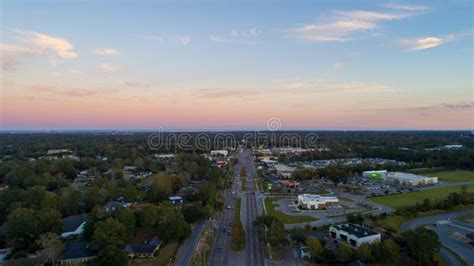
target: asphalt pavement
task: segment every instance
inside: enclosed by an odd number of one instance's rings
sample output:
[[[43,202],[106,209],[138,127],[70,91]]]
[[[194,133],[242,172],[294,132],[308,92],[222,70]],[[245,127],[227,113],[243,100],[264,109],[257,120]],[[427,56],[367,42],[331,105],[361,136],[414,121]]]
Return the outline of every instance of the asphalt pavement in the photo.
[[[468,243],[462,236],[468,233],[474,232],[474,225],[471,223],[465,223],[455,220],[456,217],[468,214],[474,213],[474,210],[462,210],[433,216],[418,218],[407,222],[402,225],[402,230],[404,231],[417,228],[417,227],[424,226],[438,234],[439,239],[443,246],[440,251],[440,255],[447,261],[449,265],[463,265],[463,263],[449,251],[455,252],[470,265],[474,265],[474,246]]]

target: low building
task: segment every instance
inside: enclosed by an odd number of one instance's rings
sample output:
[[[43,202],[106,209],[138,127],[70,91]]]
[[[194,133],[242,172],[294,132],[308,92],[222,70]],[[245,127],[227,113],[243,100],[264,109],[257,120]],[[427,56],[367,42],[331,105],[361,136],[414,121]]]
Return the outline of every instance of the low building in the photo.
[[[182,203],[183,203],[183,198],[179,196],[170,196],[169,199],[173,204]]]
[[[302,195],[298,195],[298,206],[303,209],[325,209],[329,206],[337,206],[339,202],[339,200],[335,197],[323,197],[319,195],[303,194]]]
[[[61,238],[68,238],[82,235],[84,228],[86,222],[87,216],[86,214],[82,214],[80,215],[76,215],[68,217],[64,219],[63,220],[63,230],[61,236]]]
[[[405,185],[413,186],[420,185],[426,185],[437,184],[438,182],[438,178],[436,177],[428,177],[409,173],[397,172],[389,172],[387,176],[387,180]]]
[[[210,155],[214,157],[215,156],[220,156],[218,157],[222,156],[226,157],[227,156],[229,152],[226,150],[211,150],[210,153]]]
[[[126,208],[129,206],[125,203],[123,203],[116,201],[109,201],[103,206],[103,210],[108,213],[111,213],[119,210],[122,208]]]
[[[161,240],[156,236],[146,244],[131,244],[127,245],[124,249],[128,256],[133,257],[154,257],[155,252],[158,250],[161,244]]]
[[[296,169],[283,164],[274,164],[273,167],[278,175],[283,178],[290,178],[292,174],[296,171]]]
[[[299,188],[300,183],[297,182],[292,180],[280,180],[280,184],[285,187],[287,188],[291,188],[295,189]]]
[[[383,179],[383,180],[387,178],[388,172],[387,170],[381,170],[377,171],[364,171],[363,173],[363,177],[373,179]]]
[[[75,264],[84,263],[88,261],[93,260],[96,256],[96,251],[92,250],[88,242],[84,241],[78,241],[74,242],[70,242],[66,243],[65,247],[62,254],[59,259],[61,264]]]
[[[381,241],[381,236],[378,232],[368,229],[356,224],[352,224],[348,223],[349,224],[335,225],[329,228],[330,237],[346,242],[352,246],[357,247],[365,243],[370,244],[376,243]]]

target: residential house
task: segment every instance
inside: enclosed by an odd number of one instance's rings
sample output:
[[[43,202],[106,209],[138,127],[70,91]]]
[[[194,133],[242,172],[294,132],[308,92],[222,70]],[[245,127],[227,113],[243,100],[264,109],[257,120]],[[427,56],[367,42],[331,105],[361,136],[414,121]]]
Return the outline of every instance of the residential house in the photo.
[[[155,253],[159,248],[161,244],[161,240],[156,236],[155,236],[146,244],[130,244],[125,247],[124,250],[130,257],[153,257]]]
[[[59,259],[61,264],[73,264],[84,263],[93,259],[96,257],[96,251],[91,248],[89,243],[85,241],[77,241],[75,242],[70,242],[66,243],[64,250],[62,254]]]
[[[76,215],[68,217],[64,219],[63,220],[63,230],[61,236],[61,238],[68,238],[82,235],[84,228],[86,222],[87,216],[86,214],[82,214],[80,215]]]

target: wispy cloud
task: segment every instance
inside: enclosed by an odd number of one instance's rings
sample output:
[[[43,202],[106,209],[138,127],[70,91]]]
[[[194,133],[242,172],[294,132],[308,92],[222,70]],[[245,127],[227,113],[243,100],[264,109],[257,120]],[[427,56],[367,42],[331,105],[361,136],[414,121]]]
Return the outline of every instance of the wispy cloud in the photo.
[[[219,35],[211,34],[209,35],[209,39],[214,42],[225,43],[247,44],[248,45],[255,44],[256,42],[255,38],[260,34],[260,31],[255,28],[251,28],[244,30],[240,30],[234,29],[229,33],[231,34]]]
[[[400,10],[413,11],[417,12],[418,11],[426,11],[431,9],[430,7],[422,5],[417,5],[413,4],[403,3],[389,2],[391,3],[387,3],[380,5],[387,8]]]
[[[100,66],[99,67],[104,71],[109,72],[117,72],[121,70],[122,70],[122,68],[116,65],[111,64],[107,63],[102,63],[98,65]]]
[[[358,10],[351,11],[334,11],[327,15],[320,21],[312,24],[308,24],[300,27],[284,31],[286,35],[314,42],[343,42],[359,38],[363,34],[375,33],[375,32],[380,26],[380,22],[389,21],[400,20],[408,17],[414,15],[413,11],[409,13],[407,12],[382,12]]]
[[[389,93],[395,91],[393,87],[386,84],[379,83],[373,82],[362,82],[358,81],[344,82],[334,82],[327,80],[323,79],[315,80],[306,80],[297,78],[299,79],[287,81],[284,85],[284,87],[280,92],[301,93],[342,93],[340,92],[349,93]]]
[[[26,47],[21,46],[4,44],[0,44],[0,50],[1,52],[12,53],[26,54],[37,55],[41,54],[41,50],[37,49]]]
[[[119,80],[116,82],[121,85],[123,85],[127,87],[138,88],[146,88],[150,87],[150,85],[145,83],[133,81]]]
[[[156,35],[146,35],[142,37],[142,38],[146,40],[154,41],[162,43],[168,42],[169,43],[178,43],[184,46],[188,46],[191,42],[191,37],[185,35],[173,37],[167,37]]]
[[[175,39],[180,43],[185,46],[189,45],[191,42],[191,38],[188,36],[180,36]]]
[[[15,30],[21,37],[24,42],[29,44],[36,48],[40,49],[44,51],[51,51],[63,59],[68,59],[77,58],[79,55],[74,51],[73,46],[70,42],[63,38],[56,36],[52,36],[41,33],[34,32],[30,31],[19,30]]]
[[[427,36],[415,38],[409,38],[399,39],[395,42],[400,46],[405,47],[409,51],[416,51],[428,49],[440,46],[445,44],[463,39],[468,37],[472,37],[474,33],[472,30],[464,31],[450,34],[442,36]]]
[[[345,63],[343,62],[337,62],[333,64],[332,67],[332,68],[338,70],[336,69],[340,69],[344,67],[345,65]]]
[[[92,52],[96,55],[103,56],[114,56],[119,54],[119,51],[115,49],[109,48],[104,48],[102,49],[97,49]]]
[[[66,88],[54,86],[46,85],[33,85],[27,89],[32,92],[36,95],[39,93],[43,94],[47,94],[51,96],[56,95],[56,96],[79,97],[84,97],[100,95],[106,95],[117,91],[113,89],[98,88],[90,89],[71,87]]]
[[[84,75],[85,74],[81,71],[76,69],[73,69],[69,70],[69,73],[75,76],[79,77],[83,77]]]

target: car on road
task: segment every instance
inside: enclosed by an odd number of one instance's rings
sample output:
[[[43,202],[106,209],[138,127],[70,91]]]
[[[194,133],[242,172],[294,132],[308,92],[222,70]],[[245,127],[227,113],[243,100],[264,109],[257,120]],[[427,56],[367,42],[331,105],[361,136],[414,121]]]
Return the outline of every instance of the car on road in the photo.
[[[219,253],[223,251],[223,248],[221,247],[219,247],[218,250]]]

